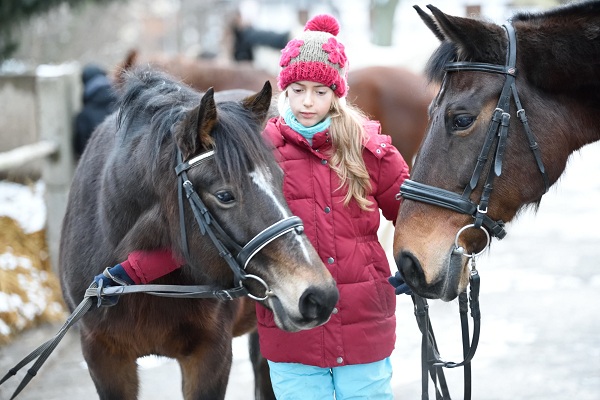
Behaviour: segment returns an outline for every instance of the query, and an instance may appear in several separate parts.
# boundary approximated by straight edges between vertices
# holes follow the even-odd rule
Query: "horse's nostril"
[[[327,319],[331,313],[336,302],[337,302],[338,296],[333,296],[324,291],[314,287],[310,287],[304,292],[299,301],[299,308],[300,312],[305,319],[323,321]]]
[[[415,284],[419,277],[420,270],[420,266],[419,262],[415,259],[413,255],[407,252],[401,252],[396,260],[396,262],[398,269],[403,276],[405,281]]]

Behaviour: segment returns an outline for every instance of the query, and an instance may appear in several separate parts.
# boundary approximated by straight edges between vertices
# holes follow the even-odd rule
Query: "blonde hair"
[[[367,211],[371,210],[372,202],[367,199],[367,195],[371,192],[371,183],[369,174],[362,155],[365,144],[368,138],[363,125],[366,115],[357,107],[347,103],[345,98],[333,97],[330,114],[331,118],[330,133],[333,146],[333,151],[330,164],[332,169],[336,172],[341,182],[340,188],[347,184],[348,190],[344,198],[344,205],[348,205],[353,197],[356,200],[360,208]]]

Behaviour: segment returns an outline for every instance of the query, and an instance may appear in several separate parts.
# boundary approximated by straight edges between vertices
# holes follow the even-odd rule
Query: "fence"
[[[6,175],[24,178],[38,176],[44,181],[46,188],[45,198],[47,215],[46,235],[53,270],[57,273],[61,225],[66,208],[68,192],[74,172],[75,162],[72,145],[73,129],[73,118],[81,106],[81,94],[80,67],[76,64],[66,64],[55,66],[40,66],[33,72],[21,74],[0,74],[0,103],[3,109],[0,115],[0,172]]]

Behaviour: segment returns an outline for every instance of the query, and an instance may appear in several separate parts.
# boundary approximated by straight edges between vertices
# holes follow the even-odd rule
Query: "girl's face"
[[[330,110],[332,104],[334,93],[330,88],[320,83],[308,81],[298,81],[289,85],[287,89],[287,94],[291,111],[298,121],[305,127],[310,127],[315,125],[325,119]]]

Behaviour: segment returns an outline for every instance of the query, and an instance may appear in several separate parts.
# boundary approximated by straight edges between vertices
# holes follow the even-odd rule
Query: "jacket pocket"
[[[378,295],[380,307],[381,311],[385,317],[389,317],[395,313],[396,304],[395,301],[395,294],[392,287],[385,276],[381,276],[378,272],[374,265],[370,264],[368,267],[368,270]]]
[[[383,285],[382,284],[382,280],[380,276],[375,268],[372,264],[368,264],[368,271],[370,275],[370,278],[377,293],[378,299],[379,308],[383,315],[388,316],[389,312],[388,302]],[[386,281],[387,285],[389,283]]]

